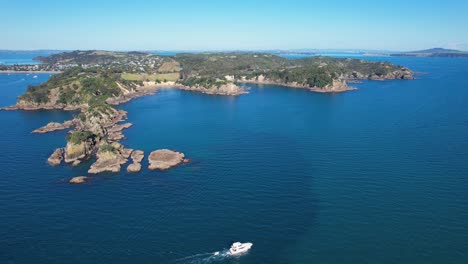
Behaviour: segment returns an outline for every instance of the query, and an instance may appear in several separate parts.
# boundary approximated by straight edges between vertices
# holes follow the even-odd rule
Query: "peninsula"
[[[126,169],[130,172],[139,172],[141,167],[140,163],[144,155],[143,151],[128,149],[118,142],[125,137],[121,131],[130,127],[132,123],[124,123],[127,113],[113,107],[137,97],[154,93],[158,89],[167,87],[209,94],[235,96],[248,92],[242,87],[242,83],[275,84],[290,87],[308,89],[315,92],[342,92],[356,89],[346,85],[349,81],[366,80],[413,79],[413,72],[407,68],[383,62],[372,62],[355,59],[341,59],[326,57],[312,57],[292,60],[266,53],[216,53],[182,54],[174,56],[163,56],[142,52],[74,51],[36,58],[41,64],[25,65],[0,66],[0,71],[13,72],[59,72],[44,83],[37,86],[30,86],[25,93],[18,98],[17,104],[2,110],[27,110],[50,109],[75,110],[81,112],[74,119],[61,123],[52,123],[37,129],[33,133],[45,133],[65,129],[71,129],[67,139],[67,145],[54,151],[48,160],[52,166],[57,166],[63,161],[74,166],[91,157],[97,157],[96,161],[87,173],[118,172],[130,157],[134,162]],[[150,164],[149,169],[166,169],[189,161],[183,153],[165,149],[152,152],[149,158]]]

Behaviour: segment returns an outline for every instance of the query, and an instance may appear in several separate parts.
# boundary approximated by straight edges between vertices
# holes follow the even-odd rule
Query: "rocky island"
[[[152,94],[158,89],[167,87],[214,95],[235,96],[247,93],[241,84],[246,83],[283,85],[289,87],[308,89],[314,92],[342,92],[356,89],[347,85],[347,82],[365,79],[376,80],[401,79],[406,80],[413,79],[413,72],[407,68],[383,62],[372,62],[355,59],[341,59],[326,57],[314,57],[292,60],[270,54],[256,53],[217,53],[183,54],[167,57],[141,52],[76,51],[37,58],[42,64],[32,66],[28,65],[1,66],[0,70],[9,71],[18,71],[61,72],[51,77],[47,82],[36,86],[30,86],[25,93],[18,98],[17,104],[2,110],[27,110],[50,109],[75,110],[81,112],[74,119],[61,123],[50,123],[33,131],[35,133],[45,133],[71,128],[65,147],[54,151],[47,161],[53,166],[61,165],[62,161],[73,166],[79,165],[82,161],[95,157],[96,161],[89,168],[88,173],[93,174],[118,172],[131,158],[133,162],[127,167],[127,172],[140,172],[144,151],[129,149],[118,142],[124,138],[122,131],[131,127],[132,123],[123,123],[127,118],[127,112],[114,107],[137,97]],[[152,152],[148,158],[150,170],[165,170],[189,161],[183,153],[165,149]],[[76,178],[75,183],[84,182],[87,178]]]

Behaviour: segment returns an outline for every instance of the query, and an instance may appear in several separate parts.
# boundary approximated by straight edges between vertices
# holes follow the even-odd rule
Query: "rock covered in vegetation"
[[[148,168],[151,170],[166,170],[178,165],[182,163],[184,159],[185,155],[182,153],[174,151],[167,149],[162,149],[160,150],[152,151],[148,158],[149,162],[149,164]]]
[[[69,137],[67,144],[65,148],[65,163],[76,163],[74,162],[88,159],[92,155],[95,150],[96,143],[92,133],[85,131],[73,132]]]
[[[52,166],[56,166],[60,165],[63,159],[63,156],[64,152],[63,148],[57,148],[51,155],[48,159],[48,163]]]
[[[75,184],[82,184],[89,180],[90,178],[91,177],[83,176],[76,176],[78,177],[74,177],[68,181],[70,182],[68,183]]]

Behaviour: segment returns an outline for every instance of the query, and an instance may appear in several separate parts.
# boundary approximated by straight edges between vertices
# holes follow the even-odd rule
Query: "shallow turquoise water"
[[[135,125],[124,133],[128,137],[122,143],[129,147],[149,151],[161,148],[177,149],[193,159],[193,163],[165,172],[120,173],[97,176],[90,184],[74,187],[65,182],[71,177],[85,174],[87,166],[50,168],[45,162],[52,150],[64,144],[65,132],[35,136],[29,132],[47,122],[65,120],[74,114],[57,111],[25,112],[0,112],[2,128],[0,163],[0,263],[468,263],[468,257],[468,88],[468,60],[436,58],[365,58],[376,60],[390,60],[425,73],[413,81],[366,82],[356,85],[360,90],[339,94],[324,94],[273,86],[250,86],[250,93],[236,98],[206,95],[169,89],[132,101],[120,107],[129,112],[129,121]],[[0,75],[1,106],[13,104],[29,83],[40,83],[49,76]],[[209,253],[226,249],[230,243],[237,240],[255,243],[250,253],[239,258],[211,257]]]

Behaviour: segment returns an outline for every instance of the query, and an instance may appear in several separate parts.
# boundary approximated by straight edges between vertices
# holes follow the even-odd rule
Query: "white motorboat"
[[[234,242],[229,250],[229,254],[232,255],[236,255],[241,254],[246,252],[251,248],[253,244],[251,243],[245,243],[235,242],[235,244]]]

